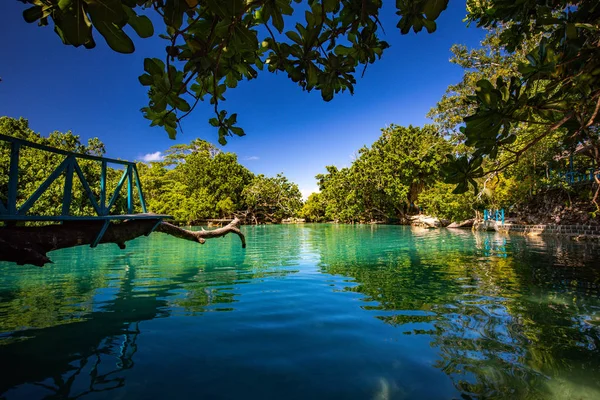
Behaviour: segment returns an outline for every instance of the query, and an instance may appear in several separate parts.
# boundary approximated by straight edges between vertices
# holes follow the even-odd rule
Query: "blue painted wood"
[[[94,209],[98,215],[103,215],[102,211],[100,207],[96,201],[95,197],[79,165],[75,159],[74,168],[76,172],[81,183]]]
[[[20,144],[13,142],[11,145],[11,153],[9,171],[8,197],[7,202],[7,208],[9,214],[17,214],[17,207],[16,203],[18,187],[18,172],[19,156]]]
[[[31,196],[18,210],[18,214],[23,215],[32,207],[35,202],[54,181],[60,174],[64,171],[68,164],[68,159],[65,159]]]
[[[11,155],[9,171],[8,194],[8,202],[6,206],[0,200],[0,221],[48,221],[53,222],[76,221],[104,221],[103,227],[92,247],[100,242],[111,220],[157,220],[152,229],[153,232],[163,219],[172,219],[169,215],[148,213],[137,169],[135,163],[124,161],[70,152],[0,134],[0,140],[11,143]],[[66,157],[52,173],[18,209],[17,203],[19,151],[22,146],[30,147],[57,154],[65,155]],[[62,216],[25,215],[40,197],[66,169],[65,183],[63,193]],[[71,202],[73,178],[74,173],[76,173],[97,215],[79,216],[69,216],[69,207]],[[98,202],[77,161],[79,158],[101,162],[100,197]],[[107,206],[106,205],[107,166],[109,162],[127,166]],[[128,214],[120,215],[108,215],[119,196],[126,178],[128,182]],[[140,201],[144,214],[132,214],[134,206],[133,189],[134,183],[137,188]]]
[[[132,214],[133,212],[133,184],[134,186],[133,179],[133,170],[131,166],[128,166],[127,171],[127,202],[128,214]]]
[[[101,192],[100,197],[100,208],[101,212],[98,214],[103,215],[107,214],[106,209],[106,178],[107,166],[107,162],[103,160],[101,164],[101,177],[100,181],[101,189],[100,187]]]
[[[143,193],[141,184],[138,171],[136,165],[133,166],[134,170],[135,180],[142,209],[144,213],[147,213],[147,209],[144,196]]]
[[[107,229],[110,224],[110,220],[105,220],[105,221],[100,231],[96,237],[94,241],[90,246],[90,247],[95,248],[99,243]]]
[[[168,219],[172,219],[173,217],[169,215],[147,213],[149,214],[126,214],[116,215],[94,216],[49,216],[19,215],[4,215],[0,217],[1,220],[6,221],[86,221],[123,220],[139,220]]]
[[[108,205],[105,210],[105,215],[109,214],[111,208],[119,197],[121,189],[127,177],[129,168],[127,168],[120,179],[114,193],[113,194],[110,200]]]
[[[505,213],[504,209],[497,209],[495,210],[491,209],[489,210],[485,209],[484,212],[484,221],[491,220],[495,220],[493,221],[501,222],[503,226],[504,225],[505,219]]]
[[[11,143],[15,143],[24,146],[38,149],[57,154],[61,154],[67,156],[73,155],[78,158],[97,161],[105,161],[109,163],[124,165],[132,165],[133,163],[128,161],[108,158],[80,153],[76,153],[63,150],[39,144],[39,143],[32,142],[1,134],[0,135],[0,140]]]
[[[74,168],[75,158],[72,156],[68,156],[66,160],[67,161],[66,174],[65,179],[63,196],[62,213],[60,213],[64,216],[70,214],[70,207],[72,196],[72,187]]]

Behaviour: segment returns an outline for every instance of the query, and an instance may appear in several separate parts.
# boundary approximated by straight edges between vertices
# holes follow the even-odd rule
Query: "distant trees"
[[[346,222],[401,220],[409,213],[418,210],[419,196],[426,188],[439,181],[440,166],[450,148],[449,143],[432,127],[404,127],[393,125],[382,130],[382,135],[370,148],[364,147],[359,150],[357,158],[350,167],[341,169],[331,166],[326,167],[328,172],[317,176],[321,194],[311,202],[311,213],[316,220],[315,211],[324,212],[324,219]],[[325,206],[315,204],[317,199]]]
[[[301,195],[297,185],[290,182],[281,174],[271,178],[260,175],[256,176],[239,163],[235,154],[223,152],[208,142],[196,138],[190,144],[173,146],[165,152],[165,160],[148,164],[137,163],[139,174],[149,211],[160,214],[173,215],[176,221],[192,224],[196,221],[212,218],[233,218],[235,214],[248,214],[253,222],[278,222],[282,219],[295,215],[302,205]],[[53,132],[46,138],[30,129],[27,120],[0,116],[0,133],[69,151],[100,156],[105,152],[104,144],[98,138],[90,139],[87,144],[81,143],[79,136],[70,133]],[[20,154],[19,189],[17,203],[22,204],[58,166],[64,157],[56,156],[34,149],[24,147]],[[33,206],[30,213],[40,215],[60,215],[62,208],[64,177],[60,176]],[[95,215],[94,211],[78,179],[74,179],[70,215]],[[0,200],[6,202],[10,148],[6,143],[0,142]],[[100,164],[94,161],[80,160],[79,163],[95,196],[99,197],[100,177]],[[110,193],[116,186],[123,172],[109,167],[107,171],[107,187]],[[127,207],[123,195],[114,206],[114,213],[124,213]]]
[[[324,197],[321,193],[311,193],[308,198],[299,212],[299,216],[304,219],[308,222],[321,222],[325,221],[325,217],[327,204],[326,203]]]
[[[243,189],[242,196],[245,204],[247,208],[244,214],[248,221],[254,221],[279,222],[283,219],[295,216],[302,206],[302,197],[297,184],[288,181],[286,177],[279,173],[276,177],[266,177],[261,174],[254,177],[250,183]]]

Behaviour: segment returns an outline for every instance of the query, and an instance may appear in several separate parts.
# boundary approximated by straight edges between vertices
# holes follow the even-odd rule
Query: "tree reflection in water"
[[[110,247],[74,249],[54,255],[58,265],[42,269],[0,265],[0,359],[4,365],[0,390],[6,397],[57,398],[104,397],[147,394],[144,384],[167,375],[171,385],[163,393],[193,391],[196,377],[216,386],[203,388],[213,395],[221,390],[237,394],[246,389],[231,389],[229,371],[237,371],[235,383],[256,384],[255,391],[264,389],[259,377],[267,371],[277,390],[296,390],[289,382],[294,379],[299,388],[326,391],[328,383],[314,378],[323,372],[340,385],[357,384],[345,393],[373,393],[369,382],[377,382],[379,394],[409,393],[432,394],[427,388],[415,389],[393,374],[430,378],[443,385],[448,376],[463,398],[600,398],[599,269],[594,264],[600,257],[599,248],[565,241],[447,230],[427,231],[405,227],[309,225],[284,227],[247,227],[248,248],[241,252],[238,242],[224,239],[216,246],[202,247],[153,235],[132,244],[125,253]],[[417,346],[409,351],[426,353],[426,366],[405,355],[407,343]],[[216,311],[238,312],[214,314],[205,328],[204,319],[182,318]],[[203,349],[196,335],[210,340],[215,349]],[[177,367],[167,373],[162,362],[175,362]],[[398,342],[385,342],[392,331],[398,334]],[[356,346],[356,352],[348,351],[348,346]]]
[[[600,396],[600,334],[593,321],[600,321],[600,269],[593,267],[599,256],[598,247],[575,244],[559,239],[530,238],[456,230],[429,232],[415,229],[400,243],[376,232],[387,227],[366,227],[347,234],[338,234],[341,228],[331,228],[321,239],[321,269],[324,273],[352,277],[355,284],[344,289],[364,294],[366,300],[377,304],[361,306],[371,311],[375,317],[402,330],[406,335],[429,335],[431,346],[438,349],[439,359],[434,365],[449,376],[464,398],[533,398],[584,394],[593,398]],[[378,240],[383,238],[367,251],[363,251],[364,243]],[[464,240],[451,240],[458,234]]]
[[[282,276],[297,272],[292,268],[300,250],[300,241],[286,241],[285,249],[273,244],[269,255],[238,251],[239,243],[230,240],[231,252],[218,254],[227,249],[227,241],[219,247],[203,250],[193,243],[167,239],[160,235],[152,240],[169,251],[155,252],[136,251],[136,244],[128,246],[129,252],[116,252],[106,245],[92,251],[86,248],[73,248],[67,254],[78,262],[69,270],[62,269],[54,274],[50,266],[44,270],[33,267],[16,271],[14,265],[0,265],[0,272],[9,278],[0,292],[0,358],[5,366],[0,383],[0,397],[18,391],[30,398],[53,398],[76,399],[92,393],[114,390],[125,386],[127,371],[135,367],[134,357],[138,349],[138,337],[142,332],[139,323],[180,313],[188,315],[201,314],[208,311],[232,311],[231,305],[239,300],[233,286],[246,283],[253,279]],[[250,242],[264,239],[259,234],[251,236]],[[210,264],[199,264],[199,260],[210,260]],[[62,262],[57,254],[57,264]]]

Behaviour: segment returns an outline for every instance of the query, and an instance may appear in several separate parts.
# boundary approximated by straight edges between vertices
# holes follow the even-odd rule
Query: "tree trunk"
[[[8,261],[15,262],[19,265],[29,264],[41,266],[52,262],[46,253],[55,250],[93,243],[103,225],[103,221],[88,221],[84,222],[66,222],[60,225],[17,227],[6,226],[0,228],[0,261]],[[149,234],[159,220],[129,220],[119,223],[111,222],[99,243],[114,243],[124,250],[125,242]],[[226,226],[213,230],[189,231],[163,221],[156,227],[155,231],[165,233],[179,238],[203,244],[207,239],[225,236],[229,233],[235,233],[240,237],[243,249],[246,247],[245,238],[239,229],[240,220],[236,218]]]

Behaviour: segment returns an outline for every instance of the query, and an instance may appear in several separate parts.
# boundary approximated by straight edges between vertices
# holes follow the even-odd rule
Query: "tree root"
[[[46,253],[55,250],[93,243],[103,225],[103,221],[87,221],[83,222],[66,222],[61,225],[14,227],[8,226],[0,227],[0,261],[7,261],[14,262],[19,265],[30,264],[40,267],[52,262]],[[240,220],[236,218],[226,226],[214,230],[190,231],[163,221],[156,227],[157,220],[127,220],[119,223],[111,222],[99,243],[115,243],[123,250],[126,242],[141,236],[148,235],[156,225],[155,231],[165,233],[175,237],[203,244],[207,239],[225,236],[229,233],[236,233],[240,238],[244,249],[246,246],[244,234],[239,229]]]

